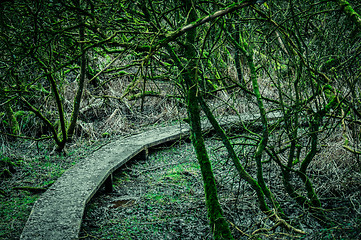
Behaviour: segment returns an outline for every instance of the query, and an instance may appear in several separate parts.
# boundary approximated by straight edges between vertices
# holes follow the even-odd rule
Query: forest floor
[[[80,239],[212,239],[207,219],[207,212],[204,201],[203,185],[199,168],[192,145],[186,141],[162,150],[152,153],[147,161],[134,162],[117,171],[114,192],[110,194],[100,192],[90,203],[84,217]],[[279,227],[272,229],[273,223],[259,211],[254,191],[237,176],[232,168],[227,154],[218,140],[210,138],[206,141],[216,176],[220,202],[230,225],[235,239],[361,239],[361,175],[351,170],[357,166],[357,161],[346,151],[342,147],[342,137],[336,133],[330,142],[319,152],[311,170],[314,177],[314,185],[325,209],[327,221],[333,222],[333,226],[328,228],[319,223],[316,217],[298,205],[284,192],[279,173],[273,162],[265,163],[265,178],[271,189],[278,198],[285,212],[289,216],[291,224],[307,233],[303,236],[287,232]],[[247,170],[254,174],[254,163],[249,163]]]
[[[147,161],[131,162],[117,171],[114,192],[107,194],[101,191],[90,202],[84,216],[80,239],[212,239],[207,220],[207,213],[204,202],[204,194],[200,171],[192,146],[189,142],[178,142],[171,146],[160,147],[151,153]],[[343,149],[341,133],[336,133],[323,144],[311,168],[314,186],[326,211],[326,218],[334,223],[333,227],[325,227],[311,214],[299,206],[285,194],[277,169],[272,162],[265,163],[265,179],[280,202],[285,212],[294,226],[306,232],[306,236],[286,232],[280,228],[271,229],[273,225],[259,210],[253,190],[236,175],[228,156],[218,139],[210,137],[206,141],[216,176],[220,202],[236,239],[361,239],[361,174],[355,170],[358,166],[358,161],[353,155]],[[66,156],[52,154],[51,144],[45,142],[36,144],[30,141],[12,142],[2,145],[2,151],[13,152],[8,161],[16,165],[3,166],[12,172],[11,177],[1,179],[0,188],[0,239],[18,239],[30,213],[32,206],[43,190],[49,186],[67,169],[91,153],[113,140],[112,138],[103,138],[96,141],[78,141],[68,147]],[[255,174],[254,163],[248,163],[246,168],[251,174]]]
[[[14,141],[3,141],[1,145],[0,157],[2,158],[0,169],[8,171],[0,177],[0,239],[19,239],[23,228],[27,220],[33,205],[43,191],[44,192],[53,183],[68,169],[87,156],[112,140],[111,138],[103,138],[96,141],[78,141],[68,146],[66,155],[60,155],[54,154],[52,142],[39,142],[37,144],[30,140]]]

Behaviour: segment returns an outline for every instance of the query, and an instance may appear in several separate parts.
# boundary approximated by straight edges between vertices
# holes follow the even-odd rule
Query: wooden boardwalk
[[[171,141],[179,140],[183,137],[188,136],[190,132],[189,126],[185,124],[179,125],[162,127],[144,132],[144,133],[120,139],[107,145],[81,161],[68,170],[44,193],[40,197],[34,205],[20,238],[23,240],[70,240],[77,239],[79,233],[84,212],[86,205],[104,183],[107,190],[112,190],[112,173],[132,158],[147,158],[149,148]],[[220,124],[229,126],[236,123],[257,121],[258,116],[247,115],[240,117],[230,117],[222,120]],[[203,123],[203,129],[208,130],[211,128],[210,123]]]

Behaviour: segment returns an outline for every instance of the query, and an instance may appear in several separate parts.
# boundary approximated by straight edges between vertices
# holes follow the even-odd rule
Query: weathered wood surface
[[[187,124],[177,125],[153,129],[140,134],[120,139],[105,146],[77,164],[68,170],[44,193],[40,197],[34,205],[20,238],[23,240],[58,240],[77,239],[80,229],[84,210],[88,202],[105,182],[109,184],[107,188],[111,190],[111,174],[117,169],[131,159],[138,155],[146,156],[148,149],[157,145],[171,141],[177,140],[189,135],[190,130]],[[230,125],[238,123],[255,121],[260,117],[257,115],[244,115],[240,117],[229,117],[221,120],[221,125]],[[206,130],[211,128],[210,124],[206,122],[202,126]],[[277,114],[271,116],[271,118],[278,117]]]

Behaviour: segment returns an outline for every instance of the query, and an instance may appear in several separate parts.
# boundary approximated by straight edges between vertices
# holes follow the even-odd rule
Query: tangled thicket
[[[295,202],[306,209],[326,227],[332,227],[334,223],[329,218],[313,182],[318,180],[314,172],[319,151],[338,131],[342,131],[343,147],[357,158],[354,171],[359,173],[361,168],[359,144],[360,134],[360,76],[361,30],[360,3],[356,1],[335,0],[331,1],[287,1],[271,0],[259,5],[256,0],[240,1],[200,1],[192,0],[156,1],[138,0],[132,1],[106,0],[24,1],[1,1],[0,6],[0,113],[2,140],[11,141],[15,138],[24,138],[38,141],[52,139],[58,151],[62,151],[68,143],[82,136],[92,138],[136,129],[139,124],[151,124],[188,116],[192,132],[192,140],[201,170],[211,230],[216,239],[232,237],[217,196],[216,183],[201,131],[200,118],[202,114],[209,119],[227,151],[237,177],[248,184],[254,191],[260,210],[277,225],[290,231],[302,234],[297,224],[289,222],[279,197],[273,192],[264,176],[267,172],[264,163],[271,160],[277,168],[285,191]],[[247,134],[230,135],[219,126],[217,119],[224,115],[240,115],[245,112],[260,115],[261,126],[241,126]],[[269,119],[272,112],[277,113],[278,119]],[[252,170],[247,164],[255,161]]]

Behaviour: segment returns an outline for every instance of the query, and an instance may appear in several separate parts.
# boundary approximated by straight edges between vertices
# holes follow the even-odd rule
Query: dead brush
[[[81,139],[85,138],[89,139],[96,140],[98,139],[99,135],[97,131],[95,131],[94,124],[95,123],[86,123],[80,120],[79,122],[78,120],[78,135],[80,138]]]
[[[120,131],[124,131],[125,132],[129,131],[128,126],[125,119],[126,119],[122,113],[120,109],[115,109],[111,115],[104,121],[100,127],[101,131],[103,132],[103,136],[105,136],[111,133],[116,133]]]
[[[250,111],[249,107],[248,109],[249,104],[249,100],[248,99],[241,96],[240,96],[239,92],[233,91],[235,92],[229,91],[231,92],[225,91],[218,91],[214,98],[207,101],[211,108],[214,109],[214,114],[218,116],[231,115],[238,115]]]
[[[360,189],[361,185],[361,171],[355,171],[358,167],[357,156],[348,151],[343,148],[344,140],[343,141],[341,130],[336,131],[333,137],[328,138],[327,145],[325,145],[316,156],[316,160],[311,163],[311,167],[314,175],[318,177],[314,179],[321,185],[317,188],[321,197],[337,197],[341,196],[346,197],[352,192],[358,193],[360,202],[361,200],[361,195],[359,191],[354,191],[355,189]]]

